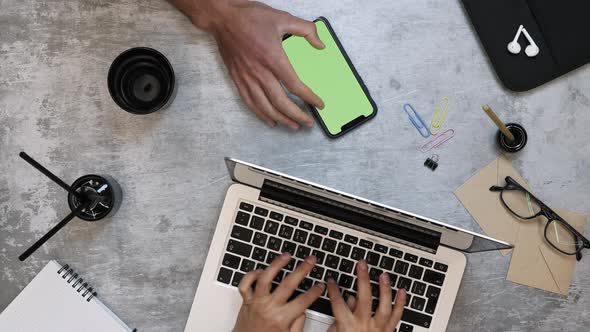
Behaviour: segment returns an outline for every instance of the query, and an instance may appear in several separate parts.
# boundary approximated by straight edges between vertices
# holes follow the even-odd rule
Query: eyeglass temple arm
[[[504,188],[505,187],[495,186],[491,186],[489,189],[489,191],[496,192],[502,191]]]

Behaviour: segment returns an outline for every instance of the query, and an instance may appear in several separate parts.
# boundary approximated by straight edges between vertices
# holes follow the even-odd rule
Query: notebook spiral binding
[[[97,296],[97,292],[94,291],[92,287],[89,286],[87,282],[84,282],[84,279],[79,276],[67,263],[60,268],[57,272],[68,284],[71,284],[72,288],[76,290],[88,303],[93,297]]]

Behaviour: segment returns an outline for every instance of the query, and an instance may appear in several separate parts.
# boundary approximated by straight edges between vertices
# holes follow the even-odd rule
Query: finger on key
[[[268,268],[265,269],[258,279],[255,291],[255,296],[261,296],[269,294],[272,286],[272,281],[276,276],[289,262],[291,255],[287,252],[274,259]]]
[[[338,322],[349,318],[353,314],[349,308],[342,297],[342,296],[334,279],[330,278],[327,285],[328,291],[328,295],[330,299],[331,306],[334,316]]]
[[[404,310],[404,305],[405,307],[407,297],[406,294],[406,290],[402,288],[398,290],[397,297],[393,308],[393,312],[389,320],[388,325],[388,330],[393,331],[401,320]]]
[[[392,292],[391,290],[389,272],[385,272],[380,275],[379,280],[380,293],[379,302],[378,308],[374,318],[381,322],[386,323],[389,319],[391,314],[392,308]]]
[[[286,302],[306,276],[310,273],[316,262],[316,256],[309,256],[291,273],[286,277],[285,277],[281,283],[273,293],[273,297],[274,297],[281,303]]]
[[[357,265],[357,280],[358,296],[356,308],[354,312],[364,318],[371,317],[372,296],[371,292],[371,288],[368,273],[368,268],[366,260],[361,260]]]
[[[244,302],[248,302],[254,297],[254,293],[252,287],[255,281],[256,281],[263,271],[264,270],[254,270],[256,271],[251,271],[246,274],[241,280],[238,286],[238,289],[244,301]]]

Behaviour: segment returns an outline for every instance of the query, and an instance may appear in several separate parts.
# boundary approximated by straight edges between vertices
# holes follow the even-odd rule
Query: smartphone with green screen
[[[289,59],[300,79],[318,95],[324,101],[325,107],[322,111],[310,105],[315,116],[328,136],[334,138],[341,136],[375,116],[377,112],[377,108],[367,89],[326,18],[320,17],[314,21],[319,36],[326,48],[319,50],[310,45],[304,38],[290,35],[283,40],[283,47]]]

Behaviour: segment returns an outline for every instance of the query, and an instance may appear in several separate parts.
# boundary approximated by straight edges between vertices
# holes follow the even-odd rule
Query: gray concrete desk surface
[[[590,213],[590,94],[590,69],[584,68],[527,93],[510,93],[499,84],[459,1],[270,1],[272,5],[309,19],[322,15],[329,18],[381,110],[374,120],[340,139],[328,140],[318,127],[295,133],[281,129],[269,129],[245,109],[225,71],[213,39],[196,29],[164,0],[136,1],[2,1],[0,8],[0,309],[4,309],[50,258],[69,263],[92,282],[104,302],[125,321],[143,331],[183,331],[229,180],[222,157],[233,156],[472,230],[481,230],[451,192],[499,154],[493,142],[495,129],[480,109],[487,102],[506,120],[522,123],[530,132],[530,142],[523,152],[513,157],[514,164],[549,206]],[[497,253],[471,254],[450,322],[448,331],[579,331],[590,322],[590,258],[579,263],[568,298],[504,281],[510,259]],[[151,46],[163,52],[171,60],[178,77],[178,93],[172,107],[148,116],[133,116],[117,108],[108,95],[106,75],[110,62],[122,51],[133,46]],[[23,149],[68,181],[87,173],[112,174],[124,187],[125,203],[114,218],[95,224],[75,220],[23,264],[16,257],[68,211],[64,192],[17,157]],[[421,166],[427,156],[416,149],[423,141],[400,108],[409,101],[429,120],[441,97],[448,96],[451,104],[444,127],[456,129],[456,137],[438,151],[441,166],[434,173]]]

